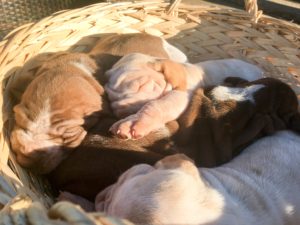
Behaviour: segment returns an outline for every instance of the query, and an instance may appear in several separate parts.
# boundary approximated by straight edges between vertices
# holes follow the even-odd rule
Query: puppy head
[[[61,142],[60,138],[56,139],[48,135],[44,134],[37,135],[29,131],[27,131],[17,126],[15,126],[11,134],[10,138],[12,149],[16,154],[17,161],[20,165],[24,167],[29,169],[33,169],[37,173],[47,173],[58,165],[63,158],[64,153],[61,150]]]
[[[52,114],[48,108],[46,107],[41,110],[30,110],[22,103],[14,107],[15,117],[15,125],[11,133],[10,138],[12,149],[16,154],[18,163],[24,167],[29,168],[34,168],[41,167],[35,164],[41,164],[44,162],[44,167],[48,167],[36,172],[45,173],[42,171],[47,171],[56,166],[61,160],[64,153],[60,152],[61,146],[74,147],[79,145],[86,134],[86,132],[82,126],[84,119],[68,119],[57,122],[53,127]],[[57,159],[50,164],[49,166],[47,162],[52,158]]]
[[[125,218],[135,223],[148,224],[195,224],[196,218],[199,214],[198,210],[199,184],[191,174],[186,172],[181,166],[179,168],[175,166],[171,168],[164,167],[162,170],[160,167],[156,169],[147,165],[138,165],[131,168],[120,177],[117,183],[107,188],[96,197],[96,210],[104,211],[110,215]],[[178,157],[178,161],[182,166],[185,162],[192,163],[189,160]]]

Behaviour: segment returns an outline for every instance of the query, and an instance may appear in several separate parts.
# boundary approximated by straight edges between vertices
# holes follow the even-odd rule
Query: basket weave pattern
[[[0,3],[0,39],[12,29],[23,24],[36,21],[46,16],[49,16],[50,14],[59,10],[65,9],[69,7],[74,0],[50,0],[52,1],[46,0],[1,0]]]
[[[88,51],[99,38],[105,33],[123,33],[144,32],[163,37],[186,53],[192,63],[211,59],[230,58],[238,58],[256,64],[267,72],[267,75],[278,78],[290,84],[300,98],[300,27],[294,24],[261,15],[257,11],[252,15],[240,10],[235,10],[215,5],[202,4],[197,6],[185,5],[181,4],[178,10],[173,13],[167,13],[168,2],[152,2],[131,3],[125,2],[112,4],[102,3],[79,9],[61,12],[33,24],[24,25],[8,36],[4,41],[0,42],[0,68],[3,96],[0,100],[3,110],[0,124],[3,131],[1,135],[1,173],[8,183],[14,188],[8,199],[17,194],[29,195],[31,199],[38,200],[47,208],[52,202],[51,192],[45,181],[27,172],[17,165],[14,155],[10,153],[7,139],[12,122],[12,107],[18,100],[27,83],[33,78],[32,69],[42,62],[47,59],[47,54],[59,51],[83,52]],[[15,85],[20,82],[24,84],[21,88]],[[253,20],[253,15],[258,16],[256,20]]]

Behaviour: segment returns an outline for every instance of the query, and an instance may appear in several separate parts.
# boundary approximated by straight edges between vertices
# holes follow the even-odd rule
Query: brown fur
[[[103,87],[92,77],[86,76],[83,71],[74,66],[70,66],[69,62],[76,62],[84,64],[92,69],[95,77],[100,83],[104,85],[106,81],[103,75],[105,71],[109,69],[124,55],[128,53],[139,52],[152,55],[158,57],[167,58],[168,56],[164,49],[160,38],[146,34],[132,34],[116,35],[114,34],[101,38],[88,55],[81,53],[68,53],[64,52],[51,54],[48,59],[39,67],[35,68],[35,78],[28,86],[22,96],[20,104],[16,105],[14,108],[16,124],[12,132],[11,137],[12,148],[17,153],[17,161],[23,166],[39,173],[47,173],[53,169],[63,159],[69,154],[69,150],[62,150],[60,146],[71,148],[78,146],[86,135],[86,131],[98,121],[100,115],[107,113],[101,109],[109,107],[102,105],[101,95],[103,94]],[[50,130],[46,132],[42,138],[54,142],[54,146],[41,147],[26,136],[25,131],[29,129],[29,124],[36,119],[46,104],[46,99],[49,99],[51,118],[50,117],[51,126]],[[29,132],[35,132],[34,129]]]
[[[95,56],[101,54],[109,54],[117,56],[123,56],[130,53],[141,53],[160,58],[169,58],[168,54],[167,54],[163,48],[163,44],[162,43],[161,38],[151,35],[144,33],[135,33],[133,34],[127,34],[117,35],[113,34],[102,38],[100,40],[90,52],[91,55]]]
[[[262,84],[266,86],[254,93],[255,105],[248,101],[239,102],[231,100],[223,101],[217,101],[210,95],[213,88],[202,89],[198,88],[195,92],[189,107],[179,120],[180,129],[174,140],[177,145],[181,146],[181,151],[193,158],[198,166],[214,167],[228,161],[233,157],[240,153],[241,149],[256,139],[282,129],[291,129],[299,132],[300,127],[297,96],[287,84],[272,78],[266,78],[251,82],[244,81],[239,78],[230,78],[225,80],[225,83],[230,86],[235,86],[244,87],[257,84]]]
[[[149,66],[152,68],[156,71],[161,72],[164,76],[166,81],[171,84],[172,88],[176,90],[185,91],[186,91],[187,87],[187,78],[188,74],[183,64],[175,62],[171,60],[158,60],[154,63],[149,63]]]
[[[103,86],[107,81],[103,75],[105,71],[109,69],[123,56],[127,54],[134,53],[141,53],[149,55],[160,58],[169,58],[168,54],[164,51],[161,38],[151,35],[144,33],[136,33],[132,34],[112,34],[102,37],[94,46],[89,53],[90,56],[95,59],[99,67],[99,68],[95,75]]]
[[[56,153],[62,145],[72,148],[78,146],[86,134],[86,129],[96,123],[101,112],[103,114],[101,96],[105,92],[94,78],[75,66],[71,63],[82,63],[94,71],[97,67],[94,61],[85,54],[77,53],[58,53],[53,56],[38,69],[36,73],[36,77],[29,85],[22,96],[20,103],[14,107],[15,117],[15,126],[12,132],[11,137],[12,148],[17,155],[17,159],[20,164],[25,167],[38,169],[39,174],[47,172],[57,165],[64,154],[63,152]],[[50,160],[43,161],[44,157]],[[35,121],[40,118],[39,122]]]

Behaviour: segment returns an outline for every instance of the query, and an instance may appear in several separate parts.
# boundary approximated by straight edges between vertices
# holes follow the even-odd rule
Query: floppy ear
[[[119,178],[117,182],[110,186],[105,189],[98,194],[95,199],[95,207],[96,211],[107,211],[107,210],[113,199],[113,196],[118,188],[122,186],[125,182],[131,178],[141,174],[145,174],[154,170],[155,169],[151,166],[146,164],[141,164],[134,166],[129,169],[122,174]]]
[[[99,94],[100,95],[104,95],[104,89],[102,85],[94,78],[88,76],[84,76],[83,79],[85,79]]]
[[[157,60],[154,62],[150,62],[149,61],[148,66],[158,72],[162,73],[164,76],[166,81],[171,84],[173,89],[178,90],[185,91],[187,88],[187,77],[188,75],[186,70],[183,64],[178,63],[171,60]]]
[[[19,104],[15,106],[14,106],[13,110],[14,112],[15,120],[18,126],[23,128],[27,126],[28,124],[29,122],[30,124],[30,119],[28,118],[27,109],[24,105],[20,103],[21,104]]]

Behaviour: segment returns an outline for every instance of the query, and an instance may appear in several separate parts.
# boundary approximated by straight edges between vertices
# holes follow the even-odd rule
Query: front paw
[[[147,135],[151,132],[156,130],[164,126],[164,124],[160,124],[158,123],[154,120],[149,117],[143,117],[137,114],[136,114],[129,116],[119,121],[112,125],[111,129],[110,127],[110,132],[122,139],[139,139]]]
[[[125,139],[133,139],[132,131],[132,127],[134,123],[135,123],[138,118],[137,119],[137,115],[132,115],[118,121],[111,126],[110,131],[113,134],[120,138]]]

